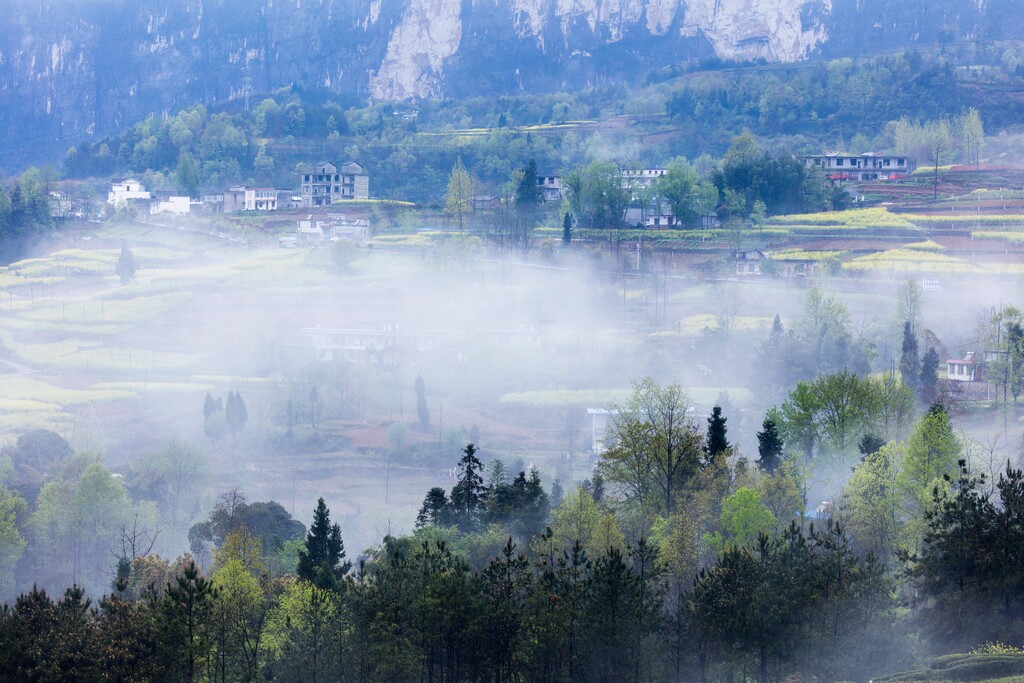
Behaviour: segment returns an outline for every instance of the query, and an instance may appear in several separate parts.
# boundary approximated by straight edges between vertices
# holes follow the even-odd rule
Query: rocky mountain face
[[[793,61],[815,56],[855,55],[942,41],[985,40],[1020,36],[1024,9],[1016,0],[8,0],[0,24],[0,166],[12,168],[51,154],[86,136],[110,131],[153,112],[173,111],[196,102],[219,103],[293,84],[348,95],[388,100],[556,89],[642,78],[652,67],[715,55],[725,58]]]

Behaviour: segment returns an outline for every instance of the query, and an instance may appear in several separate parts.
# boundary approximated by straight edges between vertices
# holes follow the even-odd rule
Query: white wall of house
[[[154,214],[162,213],[166,214],[181,215],[189,214],[191,210],[191,199],[187,196],[172,196],[158,202],[152,202],[149,213]]]
[[[107,203],[112,206],[117,207],[125,205],[129,200],[142,199],[147,200],[151,198],[151,195],[139,181],[131,179],[111,184],[111,189],[108,193]]]

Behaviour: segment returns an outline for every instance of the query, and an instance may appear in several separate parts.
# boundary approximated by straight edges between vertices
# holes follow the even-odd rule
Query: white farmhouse
[[[107,201],[109,205],[115,208],[123,207],[131,200],[150,200],[151,194],[145,188],[143,184],[137,180],[132,178],[112,181]]]

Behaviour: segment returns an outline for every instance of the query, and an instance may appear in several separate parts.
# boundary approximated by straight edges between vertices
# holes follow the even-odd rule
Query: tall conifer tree
[[[298,577],[309,581],[318,587],[327,590],[337,588],[341,579],[352,565],[344,560],[346,556],[339,525],[331,523],[328,509],[322,496],[314,512],[314,519],[306,537],[304,548],[299,550],[299,559],[297,570]]]

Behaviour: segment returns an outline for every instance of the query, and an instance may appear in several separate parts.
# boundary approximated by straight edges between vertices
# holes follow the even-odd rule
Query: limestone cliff
[[[853,55],[935,42],[1020,37],[1024,7],[1014,0],[7,0],[0,24],[0,168],[14,168],[44,155],[58,153],[83,136],[107,132],[151,113],[159,114],[196,103],[217,104],[291,85],[325,89],[344,96],[399,99],[557,89],[637,79],[666,64],[707,57],[793,61],[816,55]]]

